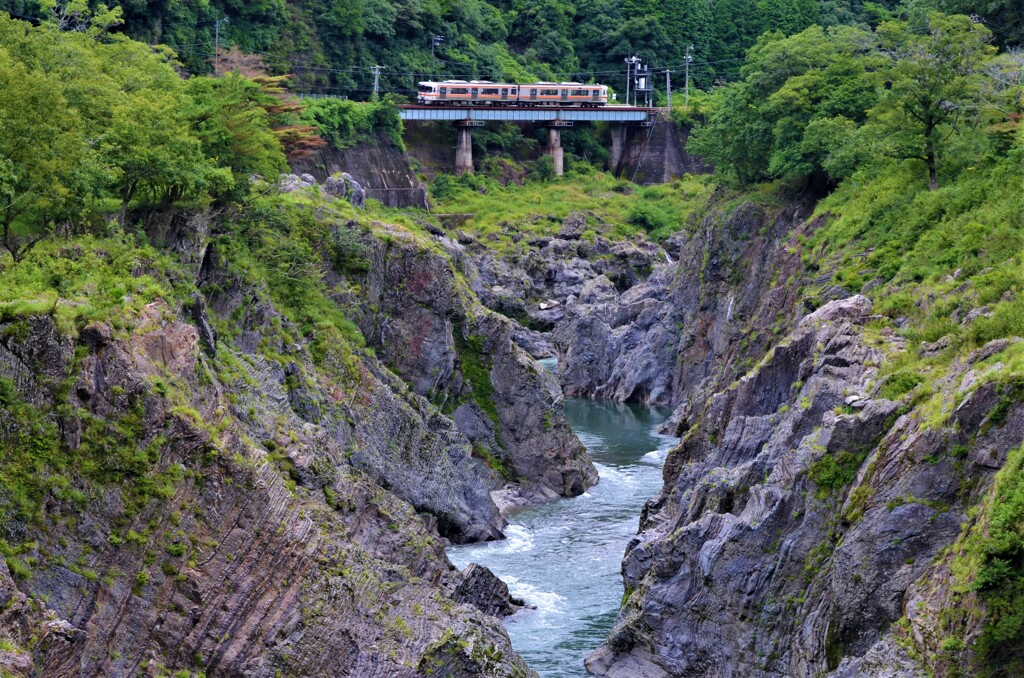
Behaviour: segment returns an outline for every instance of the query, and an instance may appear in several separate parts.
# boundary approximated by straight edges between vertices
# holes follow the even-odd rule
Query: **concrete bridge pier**
[[[622,162],[626,147],[628,127],[624,124],[612,124],[609,129],[611,138],[611,146],[609,162],[609,169],[614,172],[619,168]]]
[[[471,129],[484,123],[472,120],[461,120],[456,122],[457,136],[455,166],[455,172],[457,176],[466,173],[472,174],[474,170],[472,151],[472,140]]]
[[[560,127],[550,127],[548,130],[548,139],[547,154],[552,158],[555,177],[564,175],[564,150],[561,145],[560,134]]]

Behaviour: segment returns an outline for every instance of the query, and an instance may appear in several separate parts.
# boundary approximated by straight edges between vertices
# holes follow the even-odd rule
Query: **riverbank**
[[[511,516],[504,541],[451,547],[447,556],[461,569],[473,561],[486,566],[507,583],[512,594],[537,609],[524,609],[504,621],[515,649],[542,678],[573,678],[587,675],[582,659],[597,647],[612,627],[622,596],[620,562],[627,543],[636,535],[640,511],[645,501],[655,496],[662,485],[661,467],[668,449],[678,440],[655,432],[669,412],[637,405],[568,398],[564,405],[566,417],[593,459],[602,480],[581,496],[529,508]]]

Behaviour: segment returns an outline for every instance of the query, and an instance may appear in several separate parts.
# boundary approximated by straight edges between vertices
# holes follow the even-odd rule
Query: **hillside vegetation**
[[[141,41],[171,45],[192,73],[210,73],[219,19],[221,45],[260,55],[276,74],[294,73],[299,91],[370,99],[374,64],[384,67],[381,77],[383,91],[413,96],[416,82],[429,77],[531,81],[536,79],[598,81],[623,90],[622,59],[636,53],[657,68],[671,67],[680,79],[688,45],[692,47],[691,74],[700,87],[707,88],[720,79],[735,80],[746,50],[767,30],[793,34],[813,25],[875,25],[901,11],[898,0],[867,2],[856,0],[606,0],[573,3],[565,0],[266,0],[244,3],[217,0],[195,3],[171,3],[137,0],[107,4],[120,9],[125,33]],[[1024,34],[1024,24],[1013,0],[993,0],[980,4],[957,0],[918,0],[906,6],[979,14],[993,29],[1001,45],[1018,43]],[[47,16],[56,0],[2,0],[0,8],[23,18]],[[69,24],[76,25],[77,15],[64,11]],[[65,6],[80,9],[88,3],[78,0]],[[431,49],[435,35],[445,38]]]

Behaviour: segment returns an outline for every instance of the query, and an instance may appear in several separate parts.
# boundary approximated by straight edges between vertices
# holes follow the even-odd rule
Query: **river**
[[[542,678],[563,678],[587,676],[582,661],[604,639],[613,624],[623,592],[619,565],[627,542],[636,534],[642,504],[661,488],[661,469],[666,453],[678,439],[654,432],[668,413],[640,406],[567,398],[564,409],[569,422],[589,452],[600,474],[600,483],[581,496],[527,509],[510,517],[504,541],[451,547],[447,552],[452,562],[461,569],[473,561],[486,566],[507,583],[512,594],[537,608],[523,610],[504,620],[514,647]]]

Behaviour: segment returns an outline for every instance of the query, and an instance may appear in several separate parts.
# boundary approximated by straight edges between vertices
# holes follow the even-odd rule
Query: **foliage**
[[[843,490],[853,482],[866,454],[856,454],[845,451],[840,451],[835,453],[825,453],[819,460],[812,463],[809,469],[809,476],[818,489],[814,495],[820,500],[824,499],[831,493]]]
[[[339,99],[313,99],[308,101],[302,114],[302,120],[316,127],[322,135],[329,139],[335,148],[342,149],[348,148],[360,142],[373,140],[379,134],[387,137],[396,148],[405,149],[401,136],[402,128],[397,109],[390,98],[378,103],[360,103]]]
[[[923,377],[917,372],[902,371],[898,371],[887,378],[879,391],[879,396],[883,398],[892,399],[896,399],[901,397],[912,390],[923,381]]]
[[[938,186],[938,162],[952,127],[977,101],[979,68],[984,58],[991,53],[987,45],[992,34],[985,27],[974,23],[966,16],[945,16],[934,12],[929,18],[924,32],[919,32],[902,22],[885,22],[878,29],[879,47],[891,62],[883,72],[891,83],[872,112],[872,120],[862,137],[884,140],[874,149],[895,158],[917,160],[926,164],[931,189]]]
[[[76,18],[84,0],[56,3],[51,0],[0,0],[0,8],[22,16],[67,16],[73,19],[60,25],[103,27],[105,23],[123,21],[123,30],[136,40],[170,45],[193,74],[211,72],[217,20],[228,19],[220,24],[221,54],[237,66],[241,54],[258,57],[272,75],[294,74],[298,90],[368,100],[372,95],[374,65],[381,65],[382,91],[413,97],[417,81],[429,78],[491,79],[517,82],[595,80],[624,90],[622,58],[636,53],[656,67],[668,66],[681,71],[688,47],[692,47],[691,79],[702,87],[737,77],[739,61],[762,33],[773,29],[792,35],[812,25],[877,25],[882,17],[892,17],[896,0],[874,3],[846,0],[605,0],[577,4],[562,0],[307,0],[302,3],[276,0],[241,3],[234,0],[206,0],[194,3],[171,3],[154,0],[119,1],[110,12],[97,10],[87,23]],[[1018,43],[1024,31],[1008,0],[988,0],[980,5],[959,0],[925,0],[943,11],[979,12],[991,20],[1004,44]],[[433,36],[443,36],[444,40],[434,45]]]
[[[175,266],[171,257],[151,247],[138,245],[130,238],[81,236],[68,243],[49,240],[41,243],[18,264],[0,263],[0,323],[40,313],[50,314],[62,331],[72,335],[76,328],[94,320],[102,320],[119,328],[138,314],[145,305],[157,299],[187,299],[194,289],[188,281],[167,275]]]
[[[858,28],[838,26],[827,29],[815,26],[788,38],[781,33],[765,33],[751,49],[741,70],[742,80],[713,92],[706,123],[695,135],[693,148],[744,185],[771,178],[820,186],[834,185],[861,167],[910,160],[923,166],[932,190],[938,186],[944,156],[961,143],[979,144],[976,132],[962,123],[982,112],[1001,130],[1014,129],[1019,104],[1018,67],[1014,60],[993,61],[989,30],[965,17],[932,13],[916,25],[905,21],[883,21],[872,34]]]
[[[713,188],[712,182],[699,177],[686,177],[665,185],[639,187],[578,162],[565,176],[544,182],[530,181],[522,185],[511,184],[502,186],[492,179],[479,175],[438,175],[430,187],[432,197],[438,204],[438,211],[449,211],[471,215],[463,226],[468,232],[484,237],[497,249],[526,246],[519,236],[555,235],[563,221],[573,211],[586,212],[589,224],[583,238],[591,238],[598,234],[613,239],[626,239],[643,234],[660,241],[683,227],[689,215],[704,205]]]
[[[221,78],[193,78],[186,82],[186,90],[192,105],[187,114],[193,132],[200,141],[204,155],[215,162],[218,167],[229,169],[233,177],[233,194],[244,193],[251,175],[273,178],[288,168],[281,146],[270,127],[269,114],[264,106],[265,96],[259,84],[252,80],[238,75],[230,74]]]
[[[61,17],[34,28],[0,14],[0,168],[0,243],[17,262],[42,238],[57,230],[76,231],[102,220],[114,201],[119,207],[119,221],[123,227],[130,208],[164,209],[180,201],[198,205],[244,198],[249,192],[251,174],[273,177],[286,168],[284,152],[296,153],[322,142],[297,120],[302,106],[287,97],[281,78],[247,78],[233,73],[223,78],[194,78],[186,82],[179,75],[170,52],[104,32],[114,19],[100,7],[90,15],[81,2],[64,5]],[[392,118],[377,111],[368,124],[377,125]]]
[[[833,179],[842,177],[831,157],[837,143],[845,140],[849,126],[865,121],[867,111],[876,101],[876,70],[880,60],[873,52],[875,40],[872,35],[855,28],[837,27],[827,30],[814,26],[789,38],[778,32],[766,33],[750,51],[742,70],[743,81],[717,90],[707,105],[709,109],[706,125],[696,131],[692,147],[724,170],[731,172],[742,185],[769,178],[812,180],[831,173]]]
[[[48,74],[32,70],[13,59],[8,51],[0,46],[0,226],[3,238],[2,244],[17,262],[61,219],[73,218],[86,202],[90,188],[90,170],[96,169],[86,145],[82,121],[63,96],[59,82]]]
[[[982,632],[975,645],[981,675],[1015,675],[1024,670],[1024,654],[1019,641],[1024,632],[1024,570],[1021,566],[1024,552],[1024,446],[1010,452],[1005,465],[997,474],[991,491],[984,503],[984,519],[969,530],[955,565],[958,580],[966,589],[977,593],[985,605],[985,621]]]

